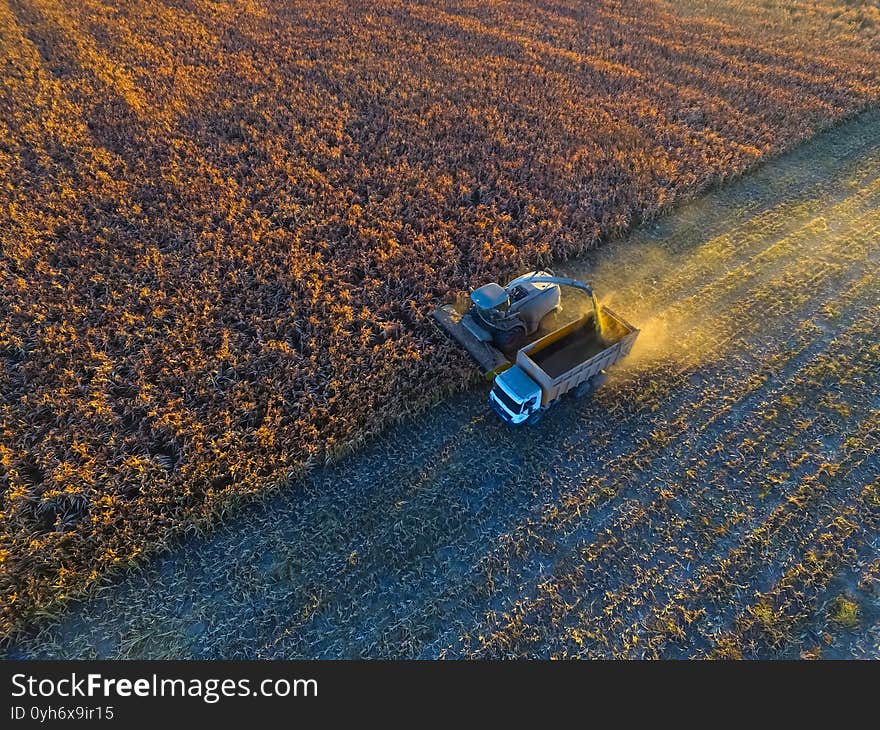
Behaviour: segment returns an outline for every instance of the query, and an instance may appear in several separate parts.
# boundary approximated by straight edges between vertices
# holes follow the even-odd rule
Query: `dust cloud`
[[[674,253],[656,244],[646,244],[631,252],[610,252],[600,257],[588,275],[596,287],[599,302],[600,326],[604,330],[602,311],[607,308],[641,330],[632,351],[625,362],[627,367],[637,367],[664,362],[674,362],[680,365],[696,365],[711,356],[709,322],[696,315],[697,306],[686,296],[670,291],[670,286],[689,265],[688,256],[693,256],[693,252]]]

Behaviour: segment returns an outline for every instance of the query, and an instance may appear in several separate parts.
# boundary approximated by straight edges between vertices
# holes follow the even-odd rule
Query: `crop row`
[[[109,8],[100,1],[2,0],[0,4],[0,431],[0,636],[8,634],[185,532],[199,530],[239,502],[348,452],[391,421],[407,416],[468,378],[467,362],[426,323],[426,312],[456,291],[580,252],[789,146],[879,98],[873,26],[848,22],[856,10],[822,8],[812,15],[764,24],[760,33],[718,19],[727,11],[637,2],[311,2],[307,3],[126,0]],[[745,6],[746,17],[765,19],[769,10]]]

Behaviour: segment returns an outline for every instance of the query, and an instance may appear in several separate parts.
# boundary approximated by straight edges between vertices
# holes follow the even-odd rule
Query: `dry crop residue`
[[[563,271],[592,279],[614,307],[644,327],[638,350],[590,402],[567,400],[533,429],[508,429],[488,410],[484,385],[449,399],[378,439],[371,446],[227,522],[210,538],[193,539],[10,651],[13,656],[216,657],[491,657],[880,656],[880,523],[880,343],[877,330],[880,291],[880,113],[871,112],[817,138],[736,183],[680,208],[673,215]]]
[[[466,380],[466,362],[426,321],[424,315],[449,293],[590,249],[600,240],[742,170],[880,98],[876,18],[869,4],[615,1],[487,2],[175,0],[0,0],[0,636],[56,610],[61,602],[265,489],[354,448],[368,436]]]

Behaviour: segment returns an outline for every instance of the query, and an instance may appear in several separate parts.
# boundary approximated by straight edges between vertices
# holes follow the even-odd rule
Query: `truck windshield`
[[[495,386],[492,391],[497,399],[505,405],[511,413],[518,414],[521,412],[523,404],[515,401],[503,390],[499,386]]]

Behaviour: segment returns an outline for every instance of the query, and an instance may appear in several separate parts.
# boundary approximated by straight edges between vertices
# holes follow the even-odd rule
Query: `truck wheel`
[[[575,389],[574,394],[577,399],[584,399],[590,397],[594,389],[592,379],[590,379],[582,383]]]
[[[591,385],[591,390],[593,391],[597,390],[604,384],[607,379],[607,373],[601,372],[594,376],[588,381]]]
[[[538,410],[531,414],[526,421],[528,425],[535,425],[540,422],[543,417],[543,410]]]

